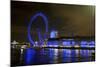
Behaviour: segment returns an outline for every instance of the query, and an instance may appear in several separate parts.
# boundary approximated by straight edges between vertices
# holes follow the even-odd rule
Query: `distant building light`
[[[94,41],[90,41],[89,43],[89,47],[95,47],[95,42]]]
[[[22,45],[21,48],[23,49],[27,47],[27,45]]]
[[[11,44],[20,44],[18,42],[14,40]]]
[[[64,45],[75,45],[75,41],[71,40],[66,40],[61,43]]]
[[[95,45],[95,42],[94,41],[90,41],[89,44],[90,45]]]
[[[51,30],[50,37],[51,38],[57,38],[58,36],[58,32],[54,30],[52,32]]]
[[[70,42],[68,41],[63,41],[63,45],[70,45]]]
[[[38,45],[38,41],[35,41],[35,44]]]
[[[81,45],[86,45],[88,43],[85,41],[81,41]]]
[[[88,42],[86,41],[81,41],[80,45],[82,46],[80,47],[87,47],[88,46]]]

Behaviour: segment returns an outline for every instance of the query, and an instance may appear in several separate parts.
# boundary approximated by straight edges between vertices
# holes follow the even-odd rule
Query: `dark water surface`
[[[38,49],[28,48],[21,51],[20,49],[11,49],[13,50],[11,56],[11,65],[14,66],[18,66],[29,65],[33,65],[48,64],[62,63],[66,63],[79,62],[94,61],[95,61],[95,56],[93,54],[94,50],[83,50],[75,49],[77,50],[73,49],[74,50],[70,49],[55,49],[51,48],[45,49]]]

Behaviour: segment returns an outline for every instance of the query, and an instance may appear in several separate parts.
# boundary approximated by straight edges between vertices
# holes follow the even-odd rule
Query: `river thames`
[[[15,48],[17,49],[12,49],[12,56],[11,65],[13,66],[17,66],[30,65],[34,65],[49,64],[64,63],[80,62],[95,61],[95,56],[94,52],[96,51],[93,50],[88,49],[90,50],[87,49],[56,49],[52,48],[40,49],[36,49],[30,48],[22,49],[22,51],[21,53],[21,49]]]

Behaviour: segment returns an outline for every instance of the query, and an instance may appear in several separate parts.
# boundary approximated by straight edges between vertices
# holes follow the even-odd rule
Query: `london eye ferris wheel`
[[[37,13],[31,17],[28,27],[28,38],[30,43],[30,47],[31,46],[35,45],[36,36],[38,39],[39,44],[37,45],[43,45],[44,40],[47,39],[48,29],[48,20],[45,14],[41,12],[39,12]],[[37,20],[39,20],[40,17],[42,20],[42,22]],[[41,25],[39,24],[43,24],[43,26]],[[38,22],[37,23],[37,21],[38,21]],[[33,29],[33,30],[32,31],[32,29]]]

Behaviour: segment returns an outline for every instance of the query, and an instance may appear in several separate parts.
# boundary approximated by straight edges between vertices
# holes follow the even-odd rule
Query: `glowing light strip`
[[[40,13],[35,13],[37,14],[33,15],[28,26],[28,38],[31,44],[32,47],[35,43],[33,39],[32,41],[31,32],[30,34],[31,28],[31,26],[33,22],[36,18],[40,16],[41,17],[43,18],[45,25],[45,29],[46,27],[45,31],[47,34],[48,30],[48,22],[47,18],[43,13],[39,12]]]

